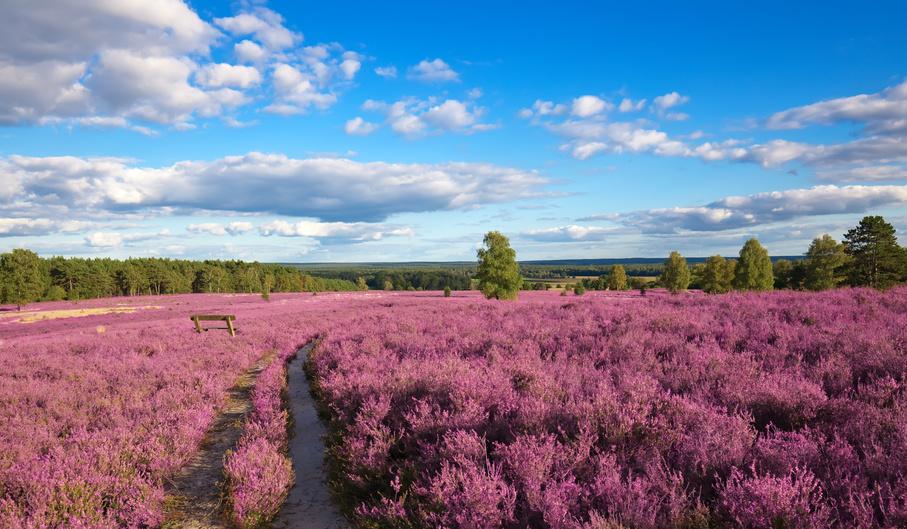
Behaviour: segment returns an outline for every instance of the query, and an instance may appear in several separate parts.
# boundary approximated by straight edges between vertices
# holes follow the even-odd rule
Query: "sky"
[[[907,234],[907,4],[896,2],[726,2],[330,2],[286,1],[229,3],[174,0],[13,0],[0,3],[0,252],[24,246],[46,256],[216,258],[283,262],[470,261],[487,230],[503,231],[522,259],[661,257],[676,249],[689,256],[734,255],[746,239],[757,236],[773,255],[802,255],[813,238],[827,232],[838,239],[864,215],[881,215]]]

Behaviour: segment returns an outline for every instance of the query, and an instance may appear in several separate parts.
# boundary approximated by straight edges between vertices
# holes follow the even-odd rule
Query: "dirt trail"
[[[224,516],[224,501],[225,497],[223,464],[225,451],[234,448],[242,432],[244,418],[251,409],[251,391],[258,375],[273,359],[273,355],[268,355],[240,377],[228,394],[225,404],[206,435],[195,457],[172,479],[168,488],[167,509],[167,520],[162,527],[166,529],[223,529],[231,526]]]
[[[290,440],[289,454],[293,462],[295,482],[285,503],[271,526],[275,529],[344,529],[350,526],[331,499],[325,476],[323,435],[327,432],[319,419],[311,393],[309,384],[303,369],[303,365],[313,345],[309,344],[298,352],[297,358],[288,365],[289,407],[293,422],[293,436]]]

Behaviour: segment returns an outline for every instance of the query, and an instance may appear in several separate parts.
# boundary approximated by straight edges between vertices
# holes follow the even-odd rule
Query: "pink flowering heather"
[[[258,527],[274,517],[285,499],[293,480],[292,464],[286,454],[288,438],[288,416],[282,402],[282,395],[286,388],[286,362],[291,354],[280,354],[260,374],[252,393],[252,411],[236,450],[229,455],[225,464],[225,470],[229,483],[229,494],[233,519],[237,526],[244,529]]]
[[[680,296],[592,293],[582,298],[565,298],[548,293],[523,294],[515,304],[462,299],[453,303],[419,303],[402,297],[327,332],[312,361],[319,394],[332,412],[335,441],[330,448],[343,477],[343,492],[357,503],[356,519],[366,527],[673,528],[677,527],[904,528],[907,517],[907,288],[882,293],[864,290]]]

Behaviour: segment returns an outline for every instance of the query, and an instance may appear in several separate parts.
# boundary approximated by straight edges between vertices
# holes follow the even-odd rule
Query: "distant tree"
[[[678,251],[673,251],[665,262],[664,266],[664,270],[659,280],[663,286],[669,290],[673,295],[686,290],[689,285],[691,278],[690,270],[684,257]]]
[[[449,286],[445,286],[444,289],[444,297],[451,297],[452,291],[451,293],[451,289]]]
[[[478,263],[476,277],[480,289],[487,299],[516,299],[522,283],[522,279],[519,267],[516,261],[516,252],[511,248],[508,238],[499,232],[493,231],[487,233],[483,240],[483,247],[477,251]]]
[[[66,299],[66,293],[62,286],[55,285],[50,285],[47,290],[43,298],[44,301],[60,301]]]
[[[806,254],[805,267],[805,287],[810,290],[818,291],[835,288],[847,278],[842,273],[844,265],[848,262],[849,258],[846,252],[844,245],[839,243],[830,235],[826,234],[813,240]]]
[[[746,242],[740,251],[739,259],[736,265],[733,284],[734,289],[748,291],[763,291],[772,290],[774,283],[774,277],[772,263],[767,251],[756,238],[752,238]]]
[[[45,291],[44,271],[40,257],[32,251],[25,249],[14,249],[14,251],[0,255],[0,297],[4,303],[13,303],[17,305],[17,310],[21,310],[22,305],[39,300]]]
[[[362,276],[358,276],[356,280],[356,284],[358,289],[361,290],[368,290],[368,286],[365,279]]]
[[[794,263],[787,259],[779,259],[773,263],[774,289],[786,289],[793,288],[791,285],[791,276],[793,271]]]
[[[700,280],[702,290],[707,293],[719,294],[728,292],[732,289],[732,285],[736,264],[733,260],[728,260],[719,255],[715,255],[708,258],[702,266]]]
[[[611,269],[608,278],[607,288],[611,290],[626,290],[628,287],[628,283],[626,271],[622,265],[614,265]]]
[[[132,263],[128,262],[116,272],[116,280],[117,286],[121,293],[128,296],[133,296],[140,292],[143,286],[143,277],[140,269]],[[202,274],[202,270],[199,270],[198,274]],[[211,291],[209,290],[198,290],[201,291]]]
[[[392,281],[390,279],[386,279],[383,284],[383,290],[388,291],[390,291],[394,290],[394,286]]]
[[[270,295],[273,282],[273,276],[269,275],[265,275],[261,282],[261,291],[260,291],[262,299],[266,301],[270,301]]]
[[[574,286],[573,291],[575,295],[580,296],[584,295],[586,290],[584,286],[580,284]]]
[[[848,269],[848,282],[854,286],[867,286],[879,289],[889,288],[896,283],[904,272],[903,251],[898,245],[894,227],[879,216],[865,216],[858,225],[846,233],[844,239],[845,250],[851,259]]]

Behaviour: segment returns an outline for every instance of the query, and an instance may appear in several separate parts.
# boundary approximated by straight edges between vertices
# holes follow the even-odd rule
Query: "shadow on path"
[[[293,420],[293,435],[289,442],[289,455],[292,460],[295,480],[287,499],[272,524],[273,529],[344,529],[350,526],[332,500],[326,481],[325,457],[323,437],[327,431],[319,419],[303,367],[305,361],[313,346],[309,344],[300,350],[295,358],[288,366],[289,409]]]

